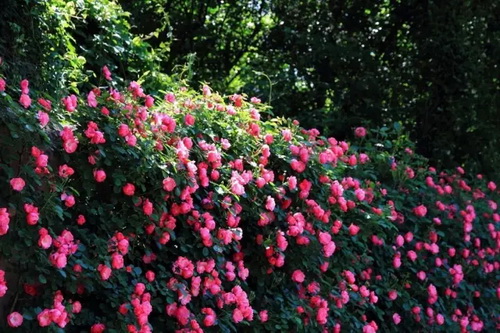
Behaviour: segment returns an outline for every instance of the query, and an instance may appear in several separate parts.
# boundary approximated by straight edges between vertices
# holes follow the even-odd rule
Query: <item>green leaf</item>
[[[46,284],[47,282],[47,281],[44,275],[40,274],[38,277],[38,281],[42,284]]]

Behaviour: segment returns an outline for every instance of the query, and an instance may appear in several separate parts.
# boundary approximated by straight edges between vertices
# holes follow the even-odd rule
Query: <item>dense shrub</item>
[[[497,325],[498,305],[499,193],[495,184],[477,177],[469,179],[461,168],[449,173],[437,172],[415,153],[400,125],[378,130],[354,129],[359,142],[352,144],[322,137],[316,129],[306,130],[285,119],[260,120],[268,110],[257,98],[248,99],[241,95],[221,96],[204,86],[201,93],[183,87],[160,96],[147,96],[138,83],[132,81],[126,90],[118,91],[109,72],[102,70],[108,86],[97,87],[85,95],[70,95],[61,100],[51,100],[50,95],[30,90],[28,81],[18,83],[0,80],[0,168],[0,268],[3,331],[133,332],[166,331],[198,332],[261,331],[305,332],[332,331],[493,331]]]
[[[171,79],[160,71],[161,50],[152,50],[149,44],[137,35],[131,33],[129,21],[130,14],[125,12],[115,0],[81,0],[77,1],[55,0],[3,0],[0,15],[0,35],[10,37],[0,39],[0,63],[5,60],[2,70],[12,81],[29,77],[32,84],[38,86],[42,84],[47,91],[60,91],[68,87],[75,90],[90,86],[90,82],[94,82],[95,74],[104,64],[121,75],[122,79],[135,78],[144,73],[144,84],[154,84],[157,90]]]

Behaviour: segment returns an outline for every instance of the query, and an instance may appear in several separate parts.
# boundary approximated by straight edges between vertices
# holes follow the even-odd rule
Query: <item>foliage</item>
[[[154,82],[157,88],[169,81],[169,77],[159,72],[159,55],[144,41],[130,32],[129,13],[122,10],[120,5],[111,0],[93,1],[73,1],[53,0],[49,1],[33,0],[20,1],[7,0],[0,14],[0,35],[12,37],[0,40],[0,55],[9,67],[3,71],[11,77],[20,80],[25,77],[31,77],[33,83],[39,83],[49,90],[61,92],[68,90],[76,92],[83,87],[90,88],[88,81],[96,78],[94,73],[99,71],[102,66],[107,65],[125,79],[130,75],[135,78],[145,74],[139,81]]]
[[[497,166],[500,161],[499,82],[500,7],[497,1],[463,2],[382,0],[374,1],[293,1],[283,0],[215,1],[157,0],[141,1],[119,0],[130,13],[134,32],[148,37],[148,41],[156,48],[167,50],[161,66],[169,73],[191,53],[197,56],[192,65],[192,83],[209,82],[219,91],[242,91],[250,95],[260,96],[272,106],[276,114],[296,118],[306,127],[316,127],[339,138],[351,138],[350,128],[363,123],[372,127],[379,127],[401,121],[417,144],[417,151],[430,158],[433,165],[451,168],[459,163],[498,178]]]
[[[221,96],[204,85],[201,93],[185,87],[148,96],[136,81],[122,91],[105,67],[99,87],[60,99],[29,87],[29,82],[0,81],[0,130],[1,192],[0,199],[0,292],[8,325],[3,331],[46,332],[146,332],[155,331],[205,332],[317,332],[323,329],[367,332],[411,330],[426,331],[494,331],[498,312],[499,189],[479,176],[471,180],[460,167],[454,172],[436,172],[417,154],[399,123],[377,130],[355,129],[356,142],[352,144],[320,136],[318,129],[304,130],[297,123],[281,118],[262,120],[270,108],[256,99],[239,95]]]
[[[0,18],[0,35],[10,37],[0,39],[0,54],[11,67],[5,72],[16,81],[28,77],[54,91],[89,89],[88,79],[105,64],[125,79],[135,78],[152,91],[165,90],[177,81],[172,74],[186,80],[192,85],[208,82],[216,91],[237,91],[259,97],[272,106],[275,115],[297,118],[304,127],[316,127],[326,134],[342,139],[353,138],[350,129],[361,124],[375,128],[401,122],[409,131],[419,153],[429,158],[433,166],[447,168],[460,165],[500,181],[496,166],[500,163],[499,83],[500,7],[495,0],[480,1],[444,2],[380,0],[374,1],[316,1],[250,0],[246,1],[140,0],[81,0],[73,1],[51,0],[4,0]]]

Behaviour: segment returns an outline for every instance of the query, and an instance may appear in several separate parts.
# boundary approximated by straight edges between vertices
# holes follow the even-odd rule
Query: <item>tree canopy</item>
[[[5,59],[16,60],[23,73],[40,66],[52,74],[55,84],[64,80],[79,82],[78,72],[92,73],[105,64],[117,69],[124,77],[147,72],[142,80],[155,83],[160,76],[177,74],[188,83],[196,85],[206,81],[219,91],[237,91],[258,96],[273,106],[274,114],[297,118],[306,127],[314,127],[341,138],[348,137],[353,127],[361,124],[378,128],[400,120],[417,143],[417,151],[425,155],[437,166],[449,167],[460,164],[497,178],[495,167],[500,161],[500,121],[499,112],[500,6],[495,0],[454,2],[444,1],[404,1],[388,0],[366,1],[268,0],[228,1],[132,0],[70,1],[6,0],[6,9],[0,15],[2,36],[13,36],[0,42],[0,51]]]

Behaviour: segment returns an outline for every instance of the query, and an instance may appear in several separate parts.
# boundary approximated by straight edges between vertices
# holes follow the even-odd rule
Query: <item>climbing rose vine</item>
[[[441,173],[428,166],[423,158],[415,154],[400,125],[379,129],[353,128],[358,141],[351,144],[322,136],[316,129],[306,130],[289,120],[270,118],[267,105],[241,95],[221,96],[205,85],[200,93],[181,86],[168,92],[147,94],[136,81],[120,91],[106,67],[101,85],[85,93],[68,93],[61,97],[32,90],[27,79],[19,83],[0,78],[0,295],[2,331],[25,332],[309,332],[490,331],[498,330],[500,214],[498,209],[499,191],[494,183],[460,169]]]

